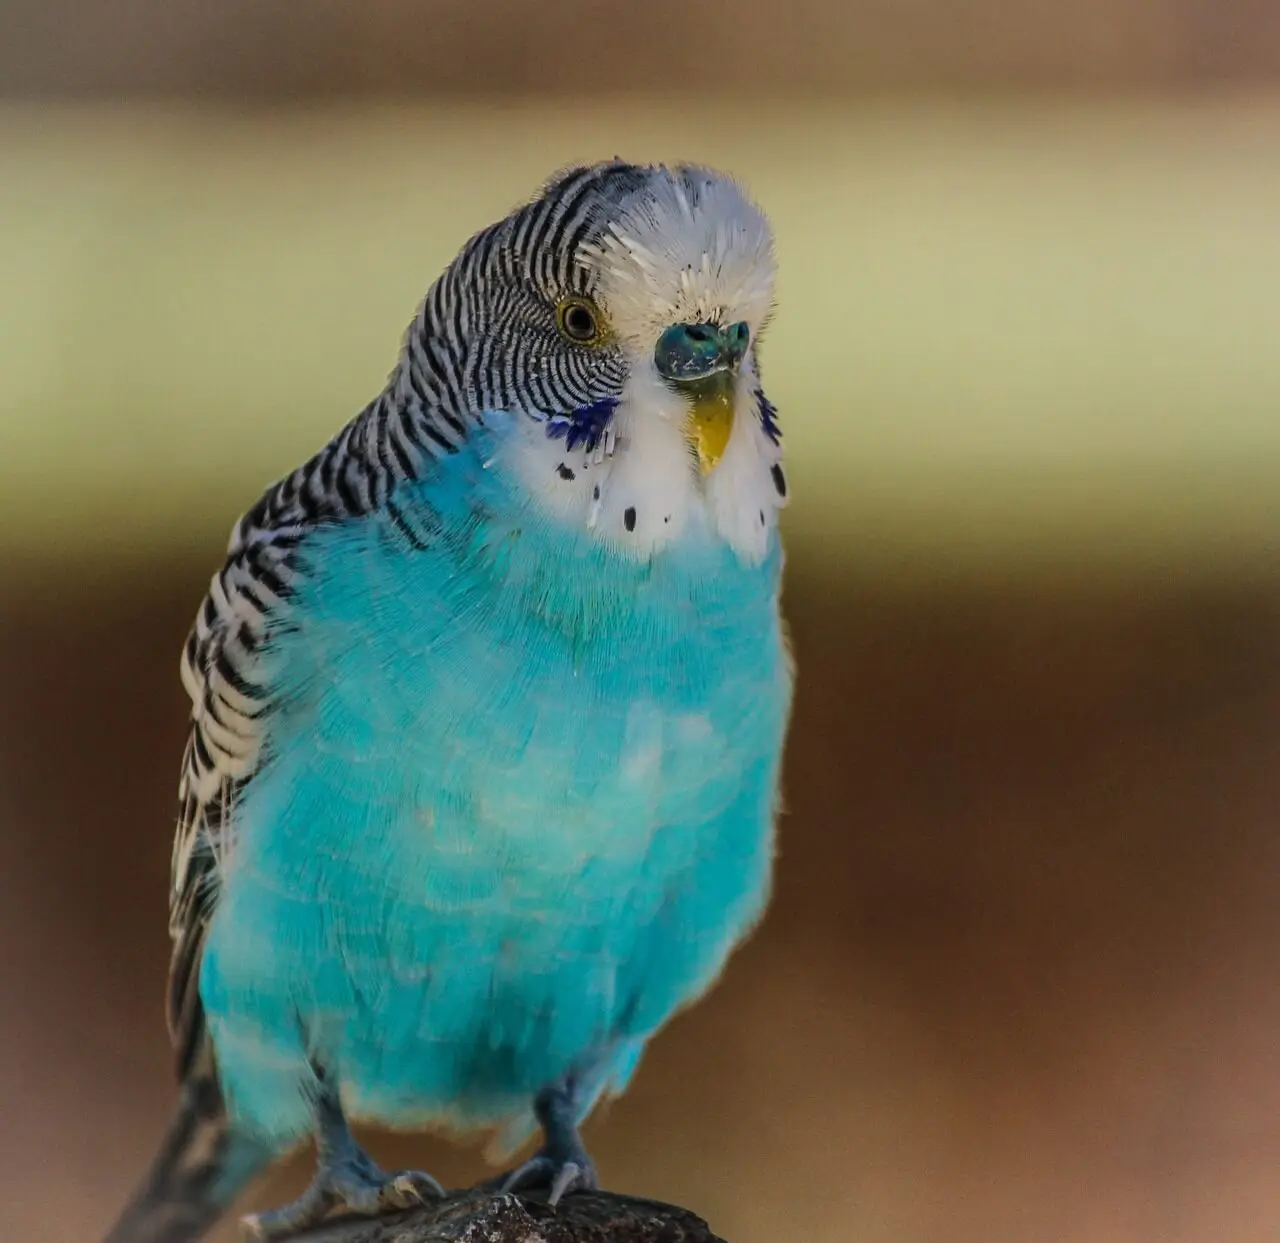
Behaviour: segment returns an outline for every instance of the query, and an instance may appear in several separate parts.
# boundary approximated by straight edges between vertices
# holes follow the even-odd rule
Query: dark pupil
[[[570,335],[579,339],[587,339],[593,336],[595,332],[595,321],[590,311],[584,306],[575,304],[567,309],[565,316],[565,322],[566,328]]]

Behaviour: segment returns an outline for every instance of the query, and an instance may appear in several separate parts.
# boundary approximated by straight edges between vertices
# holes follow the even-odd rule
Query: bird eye
[[[602,336],[598,312],[592,303],[582,298],[567,298],[561,302],[557,309],[557,321],[559,329],[566,338],[579,344],[597,344]]]

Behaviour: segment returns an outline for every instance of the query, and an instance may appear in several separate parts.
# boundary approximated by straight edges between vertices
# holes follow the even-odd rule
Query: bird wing
[[[224,566],[214,576],[183,651],[180,674],[191,701],[190,724],[179,787],[179,813],[171,864],[170,925],[172,944],[167,1013],[180,1074],[184,1077],[200,1054],[205,1029],[197,982],[207,930],[218,903],[223,866],[236,847],[236,805],[269,756],[271,730],[283,702],[284,675],[304,624],[292,601],[311,571],[306,558],[306,537],[322,527],[360,517],[379,508],[412,463],[382,449],[394,418],[387,393],[353,420],[314,457],[271,488],[233,529]]]
[[[287,602],[299,573],[297,547],[303,535],[297,530],[258,531],[243,544],[237,541],[246,524],[243,520],[236,530],[225,566],[214,576],[183,651],[180,674],[191,701],[190,722],[179,785],[179,813],[171,863],[170,932],[173,943],[168,994],[169,1024],[181,1074],[191,1066],[203,1036],[203,1017],[198,992],[198,976],[206,932],[218,900],[222,866],[235,847],[235,805],[262,765],[271,721],[279,706],[276,686],[288,646],[280,641],[291,625]]]

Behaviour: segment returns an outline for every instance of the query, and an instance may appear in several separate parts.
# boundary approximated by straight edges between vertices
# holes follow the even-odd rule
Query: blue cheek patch
[[[587,452],[593,452],[599,445],[605,431],[620,402],[615,398],[605,398],[565,415],[556,415],[547,420],[547,435],[553,439],[564,439],[566,451],[581,447]]]
[[[765,433],[776,446],[781,440],[781,430],[777,418],[777,409],[764,395],[761,389],[757,389],[755,393],[759,409],[762,427]]]

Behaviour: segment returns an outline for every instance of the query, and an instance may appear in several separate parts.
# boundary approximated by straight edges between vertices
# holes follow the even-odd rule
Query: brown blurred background
[[[765,363],[792,457],[790,609],[801,671],[776,906],[717,992],[657,1041],[631,1093],[591,1129],[609,1185],[690,1204],[733,1243],[1249,1243],[1276,1238],[1280,1216],[1280,586],[1275,557],[1280,508],[1280,10],[1272,0],[1083,0],[1078,5],[810,0],[721,4],[312,3],[8,0],[0,16],[0,353],[0,1241],[74,1243],[96,1239],[145,1165],[173,1099],[162,1013],[168,853],[184,715],[176,655],[233,516],[334,429],[380,384],[415,299],[459,243],[563,163],[607,154],[712,160],[740,173],[776,219],[782,277]],[[482,1173],[474,1149],[374,1135],[376,1152],[460,1183]],[[303,1158],[258,1197],[285,1195],[308,1175]]]
[[[703,95],[830,92],[1015,88],[1119,91],[1270,84],[1280,69],[1280,11],[1268,0],[972,0],[960,6],[939,0],[702,0],[651,0],[647,3],[496,0],[310,0],[304,7],[291,0],[117,0],[8,0],[0,12],[0,80],[8,93],[45,98],[189,97],[267,100],[330,99],[337,95],[375,97],[676,91]]]

